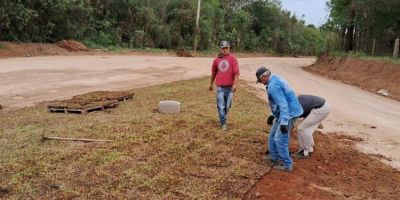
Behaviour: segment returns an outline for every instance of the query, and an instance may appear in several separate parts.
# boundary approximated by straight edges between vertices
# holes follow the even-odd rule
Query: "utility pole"
[[[372,56],[374,56],[375,52],[376,39],[374,37],[373,41],[372,52]]]
[[[393,54],[393,58],[397,58],[399,54],[399,50],[400,40],[398,37],[395,42],[395,45]]]
[[[199,22],[200,14],[200,10],[201,0],[198,0],[197,16],[196,19],[196,26],[194,36],[194,40],[193,49],[195,53],[197,49],[197,44],[198,36],[200,32]]]

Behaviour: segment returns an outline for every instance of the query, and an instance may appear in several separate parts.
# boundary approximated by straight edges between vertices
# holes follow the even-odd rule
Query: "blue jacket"
[[[281,123],[283,125],[287,125],[289,120],[292,118],[301,116],[303,114],[303,110],[296,95],[289,85],[286,80],[276,75],[271,75],[268,81],[267,86],[267,91],[269,103],[273,116],[277,119],[277,123]]]

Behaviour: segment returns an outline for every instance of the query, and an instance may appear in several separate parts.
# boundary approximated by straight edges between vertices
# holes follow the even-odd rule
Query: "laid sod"
[[[13,111],[0,110],[0,198],[29,199],[66,199],[75,198],[98,199],[110,198],[139,199],[240,199],[269,168],[262,156],[265,146],[268,112],[266,103],[256,97],[241,86],[235,94],[233,106],[229,115],[228,131],[224,132],[219,129],[215,101],[215,93],[207,90],[209,79],[197,79],[134,90],[135,99],[121,104],[115,109],[81,115],[75,114],[48,113],[45,104]],[[182,113],[169,115],[158,113],[157,108],[159,100],[174,100],[182,102]],[[64,141],[51,141],[42,139],[43,130],[47,136],[114,140],[110,143],[88,143]]]

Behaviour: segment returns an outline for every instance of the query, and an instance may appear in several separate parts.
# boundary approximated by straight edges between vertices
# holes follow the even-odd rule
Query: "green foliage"
[[[372,42],[375,38],[376,42],[375,54],[387,55],[392,53],[395,39],[400,37],[400,1],[396,0],[384,0],[380,1],[370,0],[331,0],[329,4],[331,11],[331,20],[324,26],[338,33],[340,37],[338,41],[338,46],[340,50],[351,51],[355,50],[370,53],[372,52]]]
[[[0,49],[6,49],[6,46],[1,43],[0,44]]]
[[[152,0],[89,1],[83,0],[60,0],[14,1],[6,0],[0,2],[0,40],[15,41],[53,42],[63,39],[75,39],[95,48],[114,47],[143,48],[143,47],[173,49],[191,49],[194,41],[197,1],[193,0],[170,0],[166,1]],[[221,40],[230,40],[235,51],[275,52],[281,54],[299,54],[310,55],[327,51],[329,41],[333,37],[325,37],[321,31],[313,26],[306,26],[303,21],[298,19],[289,12],[282,10],[279,1],[273,0],[205,0],[201,2],[200,31],[198,45],[198,49],[204,51],[218,49],[218,45]]]

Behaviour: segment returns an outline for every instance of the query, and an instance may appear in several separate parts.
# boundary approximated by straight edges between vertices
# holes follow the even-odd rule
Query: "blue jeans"
[[[217,99],[217,107],[219,115],[220,124],[222,125],[226,124],[226,117],[230,108],[232,104],[233,97],[233,93],[231,87],[217,87],[217,95],[216,93]]]
[[[292,168],[292,160],[289,154],[289,144],[291,129],[293,128],[294,122],[297,118],[290,118],[288,122],[288,129],[289,129],[288,133],[282,133],[280,129],[281,123],[277,122],[274,123],[271,128],[269,135],[268,142],[268,146],[271,157],[271,159],[275,161],[282,160],[285,168]]]

